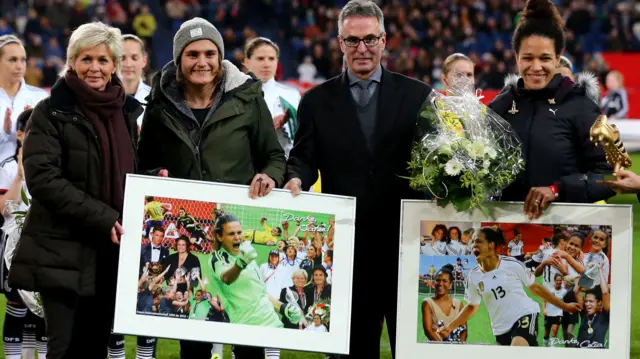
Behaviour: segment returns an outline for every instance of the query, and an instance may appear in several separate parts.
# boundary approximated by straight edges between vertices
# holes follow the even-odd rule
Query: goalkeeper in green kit
[[[294,324],[299,323],[303,314],[297,303],[282,303],[268,294],[265,283],[258,266],[255,260],[258,254],[249,241],[244,241],[241,224],[237,218],[229,214],[225,214],[217,218],[214,229],[217,250],[213,255],[211,263],[213,270],[213,281],[217,294],[225,308],[231,323],[283,328],[283,324],[278,313],[290,320]]]

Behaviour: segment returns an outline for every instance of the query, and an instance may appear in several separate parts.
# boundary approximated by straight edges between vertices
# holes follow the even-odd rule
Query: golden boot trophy
[[[626,151],[624,145],[620,139],[620,134],[615,124],[609,124],[607,116],[603,115],[599,115],[590,130],[590,141],[596,146],[600,146],[604,149],[607,162],[613,165],[614,167],[613,175],[605,176],[605,180],[617,180],[617,172],[622,169],[629,168],[632,164],[631,158]]]

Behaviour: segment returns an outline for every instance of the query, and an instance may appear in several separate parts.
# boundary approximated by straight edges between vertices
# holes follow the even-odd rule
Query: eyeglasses
[[[360,42],[364,43],[366,47],[371,47],[376,46],[379,42],[383,35],[383,34],[377,36],[373,35],[369,35],[363,38],[352,36],[346,37],[341,37],[344,43],[348,47],[354,47],[354,48],[359,46]]]

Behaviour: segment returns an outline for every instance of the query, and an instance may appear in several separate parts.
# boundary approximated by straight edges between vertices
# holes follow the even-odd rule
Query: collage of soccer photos
[[[172,198],[146,196],[144,206],[145,216],[142,225],[140,269],[138,275],[137,314],[178,318],[188,320],[221,322],[319,332],[330,332],[331,295],[333,272],[334,216],[330,214],[292,211],[232,204],[205,202]]]
[[[437,343],[484,345],[555,347],[608,349],[610,313],[610,282],[612,226],[584,225],[559,225],[422,221],[420,239],[420,268],[418,282],[419,293],[417,343]]]

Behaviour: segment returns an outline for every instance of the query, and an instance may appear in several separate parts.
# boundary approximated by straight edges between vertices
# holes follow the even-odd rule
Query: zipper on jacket
[[[526,156],[525,161],[526,167],[528,167],[529,161],[531,154],[530,155],[531,141],[531,132],[533,125],[534,120],[536,116],[537,102],[535,101],[531,102],[532,106],[532,110],[530,118],[530,120],[527,133],[527,139]],[[526,185],[531,186],[531,184],[529,183],[525,183]],[[524,180],[528,182],[526,178]]]
[[[197,143],[187,134],[185,133],[190,140],[193,147],[194,152],[196,159],[200,172],[200,176],[204,175],[202,174],[203,170],[202,168],[203,166],[201,162],[201,153],[200,149],[201,137],[200,135]],[[171,119],[176,122],[180,121],[173,116],[172,116],[166,108],[163,108],[163,112]],[[180,135],[183,131],[179,129],[178,128],[178,132]]]

